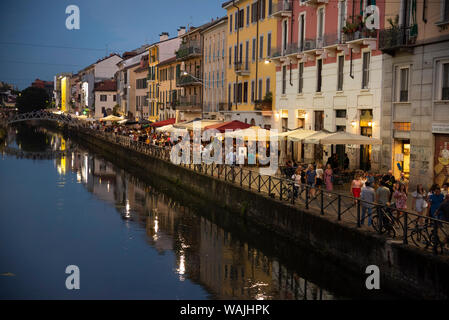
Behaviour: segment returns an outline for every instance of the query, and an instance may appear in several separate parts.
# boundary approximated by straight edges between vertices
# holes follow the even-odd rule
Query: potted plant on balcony
[[[256,100],[255,103],[255,109],[258,110],[271,110],[272,108],[272,94],[271,92],[267,92],[263,99],[264,100]]]

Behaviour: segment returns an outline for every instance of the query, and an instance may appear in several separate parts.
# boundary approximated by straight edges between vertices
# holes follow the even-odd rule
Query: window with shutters
[[[338,72],[337,87],[337,91],[342,91],[343,89],[343,79],[344,61],[345,57],[343,55],[339,55],[341,56],[338,56]]]
[[[301,62],[298,67],[298,93],[302,93],[303,91],[303,80],[304,64]]]

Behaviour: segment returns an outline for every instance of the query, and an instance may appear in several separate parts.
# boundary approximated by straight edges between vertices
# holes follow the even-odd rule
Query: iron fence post
[[[271,176],[268,176],[268,181],[269,179],[268,183],[269,182],[268,194],[270,197],[271,193]]]
[[[408,213],[406,212],[404,212],[404,227],[403,234],[404,232],[403,244],[408,244]]]
[[[309,188],[306,184],[306,201],[305,205],[306,209],[309,209]]]
[[[337,204],[338,210],[338,221],[341,221],[341,196],[342,195],[338,194],[338,200]]]
[[[280,193],[279,197],[280,195],[280,200],[283,200],[283,194],[282,196],[283,186],[282,188],[283,184],[283,182],[284,181],[280,180],[280,186],[279,191],[280,189]]]
[[[321,215],[324,215],[324,195],[322,190],[320,190],[320,207]]]
[[[361,227],[360,218],[360,202],[359,200],[355,200],[357,201],[357,227]]]
[[[242,188],[243,182],[242,183],[243,176],[243,170],[244,169],[240,168],[240,185]]]
[[[294,204],[295,202],[295,184],[293,183],[291,183],[291,203]],[[299,190],[298,191],[299,193]]]
[[[250,169],[249,171],[249,189],[251,189],[251,175],[252,171]]]
[[[434,227],[432,232],[433,236],[432,244],[433,248],[433,252],[436,256],[438,253],[438,247],[437,249],[438,243],[437,239],[438,235],[438,224],[436,220],[433,221]]]
[[[258,190],[259,194],[261,190],[260,182],[261,184],[261,177],[259,172],[258,177]]]
[[[379,229],[379,233],[381,233],[383,226],[383,212],[380,206],[378,208]]]

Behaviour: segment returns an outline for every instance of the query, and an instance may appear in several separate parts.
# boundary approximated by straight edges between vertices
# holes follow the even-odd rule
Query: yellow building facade
[[[227,46],[226,50],[227,60],[227,98],[230,111],[225,114],[226,120],[238,120],[271,129],[273,103],[275,99],[276,72],[275,65],[269,59],[276,44],[277,30],[277,20],[272,15],[274,2],[266,0],[237,0],[224,2],[222,7],[227,10]]]
[[[176,111],[176,107],[179,102],[179,97],[182,96],[182,88],[177,86],[177,82],[179,81],[181,70],[181,62],[177,60],[175,56],[171,58],[163,61],[158,65],[159,79],[159,88],[161,97],[159,107],[160,112],[159,116],[159,120],[166,120],[170,118],[177,118]]]
[[[149,47],[149,60],[148,85],[149,93],[148,97],[149,109],[149,120],[154,121],[158,120],[159,108],[158,102],[159,88],[157,66],[159,63],[159,46],[155,44]]]

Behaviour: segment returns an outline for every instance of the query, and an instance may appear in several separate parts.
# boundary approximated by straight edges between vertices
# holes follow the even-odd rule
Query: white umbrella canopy
[[[109,116],[101,118],[100,120],[103,121],[118,121],[125,120],[121,117],[118,117],[113,115],[109,115]]]
[[[245,129],[241,130],[237,130],[229,134],[228,136],[234,138],[241,138],[244,140],[255,141],[260,140],[267,141],[265,140],[270,140],[270,135],[274,137],[278,137],[277,136],[273,134],[268,130],[262,128],[258,126],[252,126],[252,127]]]
[[[301,141],[306,138],[316,133],[317,133],[317,131],[304,129],[300,128],[301,129],[297,129],[290,131],[284,132],[277,135],[279,137],[287,137],[288,140],[293,141]]]
[[[333,133],[321,138],[320,143],[324,145],[348,144],[351,145],[379,145],[383,142],[379,139],[372,138],[365,136],[342,131],[339,132]]]
[[[169,132],[173,127],[173,125],[171,124],[169,125],[164,126],[157,128],[156,127],[156,132]]]
[[[332,133],[325,131],[317,131],[316,133],[312,134],[307,137],[303,139],[303,143],[308,144],[320,144],[322,140],[323,139],[332,134]]]

